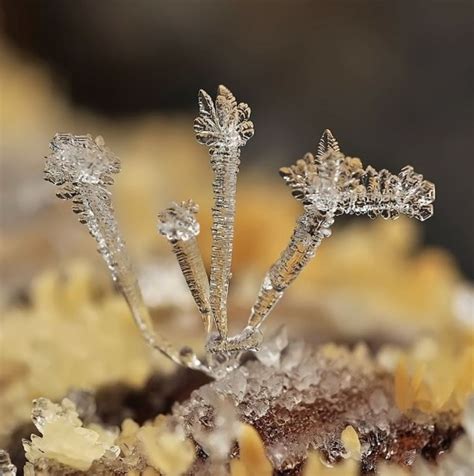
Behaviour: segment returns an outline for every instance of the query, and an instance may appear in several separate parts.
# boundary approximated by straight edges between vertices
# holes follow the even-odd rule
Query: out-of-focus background
[[[471,277],[474,273],[472,221],[472,140],[474,103],[472,46],[474,4],[471,0],[378,2],[374,1],[213,1],[113,0],[109,1],[3,0],[1,18],[3,26],[2,57],[7,53],[10,59],[2,63],[2,227],[13,226],[16,210],[7,209],[22,188],[36,207],[40,200],[26,184],[41,190],[39,172],[47,143],[55,130],[106,134],[98,126],[105,120],[109,126],[128,124],[120,132],[128,137],[143,119],[158,116],[169,125],[179,116],[188,118],[183,127],[192,137],[191,120],[196,111],[196,92],[201,87],[213,92],[217,84],[224,83],[252,106],[257,135],[243,151],[242,170],[256,169],[274,178],[278,167],[292,162],[314,147],[321,130],[330,127],[348,154],[358,156],[375,167],[396,170],[409,163],[437,185],[436,215],[422,227],[426,242],[449,248],[463,271]],[[178,166],[180,160],[195,160],[205,169],[205,152],[197,147],[190,158],[164,154],[161,142],[130,146],[124,159],[127,171],[133,167],[133,155],[145,147],[158,166],[171,161]],[[6,108],[12,100],[9,82],[20,100],[29,95],[24,109]],[[49,99],[66,107],[68,119],[50,107]],[[35,68],[35,72],[15,70],[15,60]],[[149,131],[150,138],[164,133],[158,129]],[[105,136],[113,149],[118,147]]]

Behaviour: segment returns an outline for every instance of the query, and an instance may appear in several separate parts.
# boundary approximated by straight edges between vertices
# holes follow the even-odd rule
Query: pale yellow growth
[[[137,438],[140,443],[141,448],[148,464],[165,476],[179,476],[185,474],[192,464],[195,456],[194,451],[194,446],[190,440],[186,439],[179,429],[174,430],[170,430],[164,425],[157,426],[147,425],[139,429],[137,434]]]
[[[273,468],[267,457],[262,439],[253,426],[246,424],[242,424],[240,434],[238,439],[240,455],[239,459],[232,460],[230,464],[231,476],[271,476],[273,473]]]
[[[356,459],[354,460],[360,461],[361,455],[361,444],[357,433],[355,429],[350,425],[341,432],[341,440],[347,453],[347,458]]]
[[[69,408],[68,412],[63,415],[52,415],[45,420],[42,430],[42,436],[32,435],[30,443],[25,443],[25,452],[27,460],[32,463],[42,458],[47,458],[63,464],[72,468],[84,471],[88,470],[94,461],[100,459],[115,442],[116,434],[96,425],[92,425],[88,428],[83,427],[82,423],[78,417],[73,404],[65,398],[62,404],[63,408]]]
[[[92,389],[110,382],[121,382],[135,386],[142,385],[152,370],[153,357],[135,325],[123,298],[103,284],[103,290],[94,277],[94,268],[75,262],[62,273],[58,270],[45,272],[33,281],[31,296],[32,304],[28,307],[19,307],[3,313],[0,336],[0,413],[2,417],[2,425],[0,429],[0,447],[3,432],[7,433],[20,421],[28,419],[32,400],[39,395],[55,400],[63,397],[72,388]],[[96,297],[97,293],[102,293],[101,297]]]
[[[303,470],[303,476],[358,476],[359,472],[359,465],[355,460],[351,459],[345,460],[334,466],[330,467],[323,464],[319,453],[313,452],[309,454]]]
[[[155,470],[155,469],[151,467],[147,467],[141,474],[141,476],[160,476],[160,473]]]
[[[459,410],[464,407],[467,397],[474,392],[474,347],[467,336],[465,342],[461,338],[455,342],[446,340],[439,342],[429,339],[424,339],[418,342],[411,351],[407,352],[398,351],[394,373],[395,401],[400,410],[405,411],[415,408],[429,412],[444,410]]]

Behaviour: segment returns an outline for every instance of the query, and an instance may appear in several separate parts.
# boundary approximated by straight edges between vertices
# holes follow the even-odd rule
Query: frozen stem
[[[225,86],[219,86],[215,104],[205,91],[199,90],[199,115],[195,120],[194,124],[197,140],[208,147],[211,160],[211,166],[215,175],[213,184],[214,204],[212,211],[213,222],[212,227],[212,240],[210,282],[210,301],[216,329],[221,340],[226,340],[228,334],[227,311],[227,299],[231,270],[234,230],[236,188],[238,169],[240,162],[240,149],[254,134],[253,124],[250,120],[250,107],[244,103],[238,103],[232,93]]]
[[[435,189],[433,184],[425,180],[409,166],[403,168],[398,177],[385,170],[377,171],[370,166],[364,170],[359,159],[344,156],[340,151],[338,143],[330,131],[325,130],[318,144],[316,156],[309,153],[295,164],[280,170],[281,175],[292,191],[293,196],[304,204],[304,212],[298,220],[289,244],[280,257],[272,266],[264,279],[249,318],[248,326],[258,328],[266,318],[283,295],[284,291],[294,280],[311,259],[323,239],[331,234],[330,228],[334,221],[335,216],[343,214],[367,215],[372,218],[379,216],[394,219],[403,214],[423,221],[432,215]]]
[[[196,219],[196,215],[199,206],[190,200],[179,203],[173,203],[159,215],[159,232],[166,237],[172,246],[173,251],[176,256],[181,269],[191,293],[200,313],[207,334],[210,333],[212,325],[212,313],[210,303],[208,278],[196,238],[200,230],[199,224]]]
[[[69,134],[57,134],[50,145],[52,152],[46,159],[44,176],[46,180],[60,187],[56,195],[62,199],[72,199],[73,211],[78,214],[79,221],[87,226],[90,233],[97,243],[99,252],[105,261],[116,284],[122,293],[131,311],[132,315],[144,338],[151,346],[178,364],[204,371],[208,371],[189,348],[178,350],[163,337],[155,332],[151,318],[144,301],[123,240],[120,233],[112,205],[110,192],[107,187],[113,184],[112,175],[120,172],[120,160],[105,146],[101,137],[94,140],[90,135],[76,136]]]

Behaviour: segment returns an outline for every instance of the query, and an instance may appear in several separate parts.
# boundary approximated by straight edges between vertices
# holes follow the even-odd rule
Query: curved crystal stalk
[[[96,240],[99,252],[105,261],[115,282],[125,298],[135,321],[147,342],[153,347],[177,363],[192,368],[208,371],[189,348],[177,350],[163,337],[154,331],[150,315],[144,303],[139,286],[116,221],[111,201],[111,194],[106,186],[114,184],[112,176],[120,171],[120,160],[105,146],[101,137],[94,140],[90,135],[76,136],[69,134],[56,134],[50,145],[52,152],[46,159],[44,178],[58,187],[57,196],[62,199],[72,199],[73,211],[78,214],[79,221],[87,226],[92,237]]]
[[[317,213],[305,211],[298,219],[288,246],[284,249],[279,258],[271,267],[265,277],[254,305],[251,310],[248,326],[258,328],[270,313],[281,298],[285,290],[297,277],[301,271],[314,256],[317,249],[324,238],[330,236],[331,232],[330,227],[334,221],[332,213]]]
[[[221,339],[226,340],[228,331],[227,324],[227,299],[229,283],[231,275],[231,267],[234,231],[236,185],[240,156],[240,149],[254,134],[253,123],[249,120],[251,111],[248,105],[244,103],[238,103],[232,93],[225,86],[219,86],[215,104],[209,95],[202,89],[199,93],[199,116],[195,119],[194,128],[198,142],[208,147],[211,158],[211,165],[215,175],[213,183],[214,205],[212,212],[213,219],[212,230],[212,243],[210,281],[210,301],[216,329]]]
[[[212,324],[212,313],[210,305],[209,288],[209,283],[207,273],[201,256],[196,238],[200,230],[196,217],[198,210],[198,205],[190,200],[179,203],[173,203],[166,209],[158,215],[160,222],[158,228],[160,233],[165,236],[171,244],[185,279],[201,315],[206,332],[209,334]]]
[[[258,327],[269,314],[281,297],[284,291],[314,255],[316,249],[324,237],[330,236],[330,228],[336,216],[342,214],[366,214],[373,219],[378,216],[395,219],[402,214],[422,220],[429,218],[432,214],[435,189],[433,184],[414,172],[412,167],[407,166],[396,176],[385,170],[377,171],[370,166],[363,170],[360,159],[343,156],[337,142],[329,130],[325,130],[319,143],[315,157],[310,153],[290,167],[282,168],[280,172],[295,198],[303,203],[305,211],[298,221],[290,243],[266,275],[249,319],[249,326]]]

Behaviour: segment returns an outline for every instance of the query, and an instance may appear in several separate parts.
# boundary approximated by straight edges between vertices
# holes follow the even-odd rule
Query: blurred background
[[[437,185],[436,215],[422,226],[426,242],[450,249],[466,276],[474,276],[472,219],[473,129],[473,2],[469,0],[380,2],[376,1],[212,1],[112,0],[108,1],[78,0],[71,2],[60,0],[2,0],[3,51],[11,58],[2,65],[2,226],[10,226],[15,216],[7,207],[26,181],[41,192],[41,177],[32,173],[40,170],[47,143],[54,132],[73,126],[75,132],[102,133],[113,149],[118,149],[98,126],[105,122],[110,126],[127,124],[120,133],[129,136],[131,128],[148,117],[155,116],[173,121],[185,116],[188,136],[192,136],[192,118],[196,111],[196,93],[200,87],[212,92],[222,82],[252,106],[256,135],[243,152],[242,171],[258,169],[274,179],[279,166],[289,164],[314,147],[322,129],[331,128],[347,154],[357,156],[373,166],[397,171],[408,163]],[[13,99],[4,84],[12,81],[18,90],[14,61],[42,70],[41,82],[30,70],[16,71],[26,91],[18,91],[19,101],[26,93],[36,123],[30,119],[28,104],[23,111],[7,111],[5,103]],[[159,143],[148,145],[156,164],[182,159],[164,155]],[[67,119],[47,99],[67,105]],[[196,148],[201,164],[205,168],[204,151]],[[126,161],[139,151],[130,149]],[[39,197],[29,199],[38,207]]]

